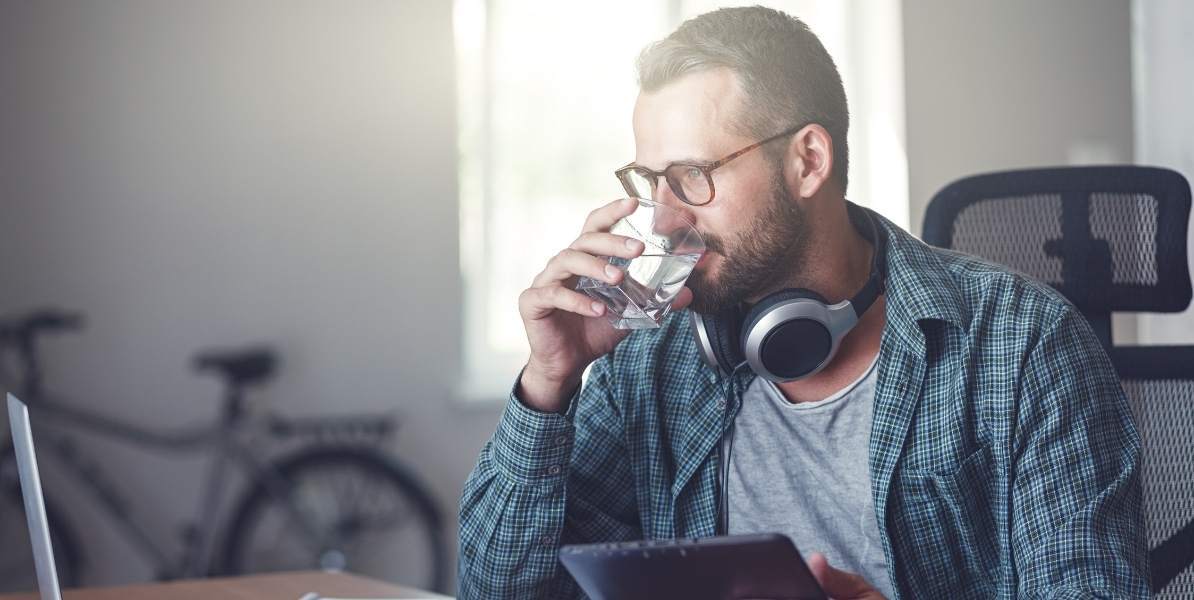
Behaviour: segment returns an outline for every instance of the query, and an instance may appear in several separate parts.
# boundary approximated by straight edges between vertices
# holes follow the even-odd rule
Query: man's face
[[[798,203],[789,195],[781,163],[770,158],[763,147],[741,156],[712,172],[717,195],[711,203],[694,207],[679,200],[661,180],[655,200],[683,211],[705,238],[707,250],[686,284],[695,292],[691,310],[707,315],[744,301],[753,301],[783,284],[790,274],[801,269],[807,243],[806,223]],[[675,162],[710,163],[757,141],[735,133],[732,124],[744,99],[735,74],[725,68],[688,74],[653,92],[640,94],[635,106],[633,123],[636,145],[636,163],[658,171]],[[777,140],[773,144],[784,145],[788,140]]]

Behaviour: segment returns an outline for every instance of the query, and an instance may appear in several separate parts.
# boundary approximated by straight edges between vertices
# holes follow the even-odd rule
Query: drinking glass
[[[606,305],[606,317],[615,328],[624,329],[657,328],[670,311],[671,305],[706,248],[701,236],[682,211],[649,200],[639,199],[636,211],[617,222],[610,229],[611,233],[633,238],[643,242],[645,249],[641,255],[633,259],[605,257],[609,263],[624,271],[626,275],[617,286],[586,277],[580,277],[576,289]]]

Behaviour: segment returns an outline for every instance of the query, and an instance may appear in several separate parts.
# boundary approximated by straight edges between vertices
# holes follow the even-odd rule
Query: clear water
[[[610,257],[608,262],[626,271],[626,277],[616,286],[585,277],[581,278],[577,286],[578,290],[604,303],[607,308],[606,317],[616,329],[657,328],[670,311],[671,305],[699,259],[700,255],[693,254],[677,255],[645,254],[633,259]]]

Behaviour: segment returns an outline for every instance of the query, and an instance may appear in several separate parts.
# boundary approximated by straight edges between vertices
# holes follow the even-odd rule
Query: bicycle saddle
[[[199,371],[214,371],[226,378],[231,385],[242,385],[265,380],[272,376],[278,362],[277,355],[273,349],[266,347],[254,347],[234,350],[213,350],[198,354],[194,360],[195,368]]]

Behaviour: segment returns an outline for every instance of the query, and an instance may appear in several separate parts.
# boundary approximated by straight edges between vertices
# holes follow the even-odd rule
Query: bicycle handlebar
[[[0,320],[0,341],[6,342],[10,340],[17,342],[27,341],[42,333],[49,333],[81,330],[84,326],[85,318],[82,313],[50,308],[36,309],[24,316]]]

